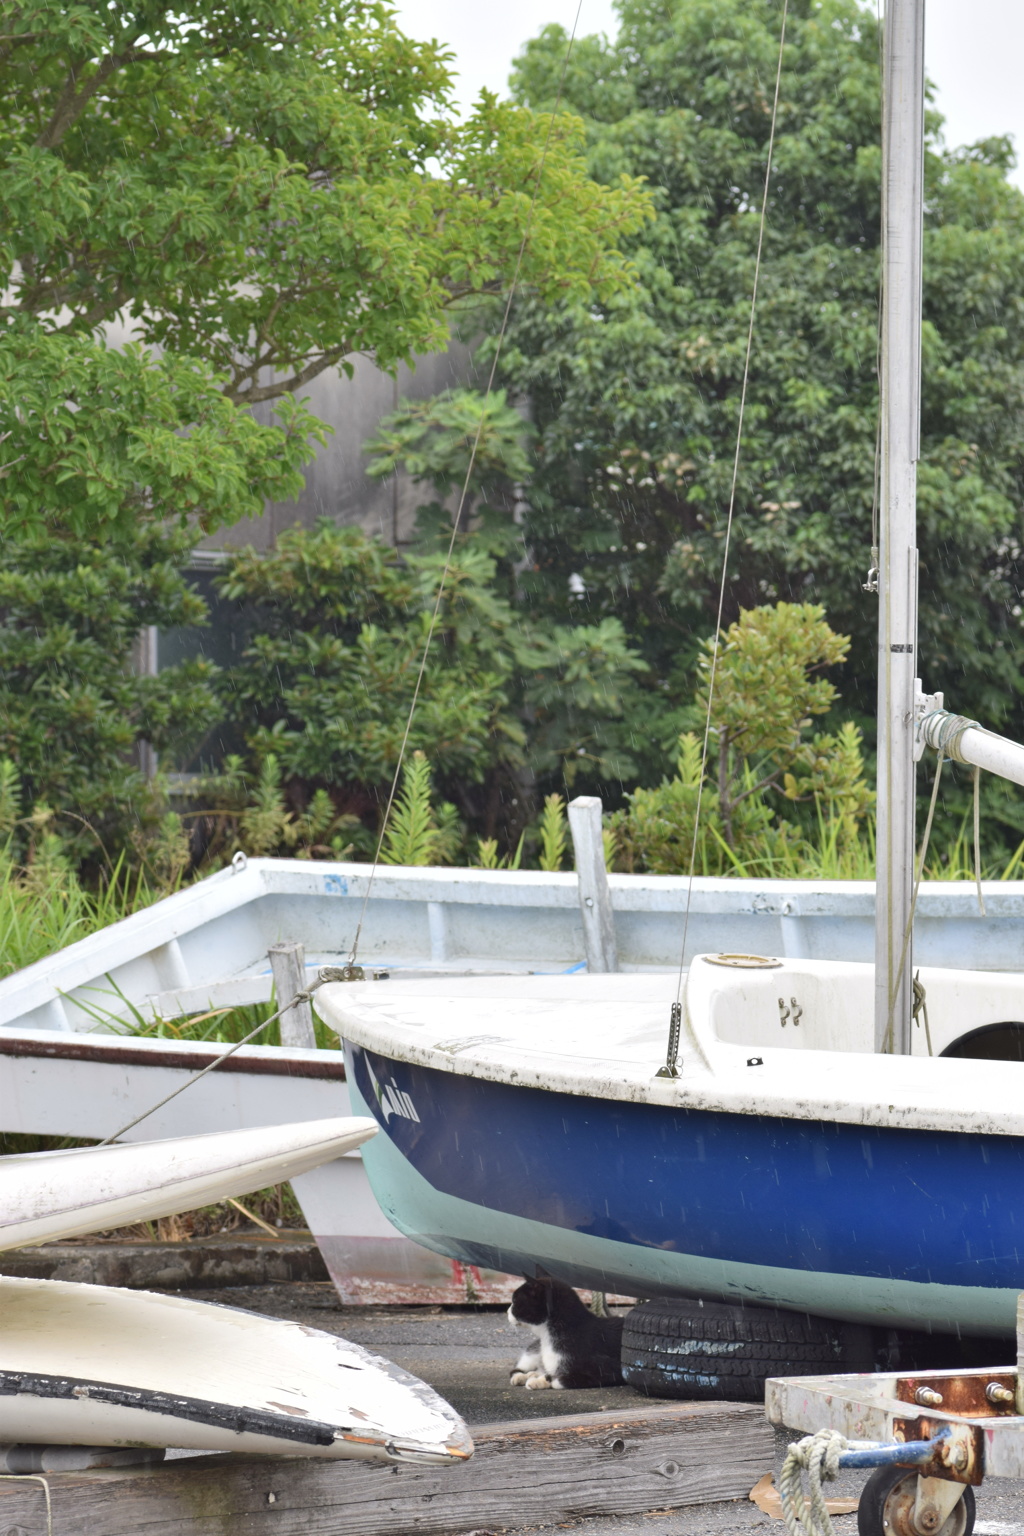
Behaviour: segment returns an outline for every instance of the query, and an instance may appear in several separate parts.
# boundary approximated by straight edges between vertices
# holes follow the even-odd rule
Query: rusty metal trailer
[[[784,1470],[781,1491],[797,1531],[828,1531],[827,1516],[814,1512],[821,1476],[834,1475],[835,1469],[874,1469],[861,1494],[858,1516],[859,1536],[969,1536],[974,1527],[974,1490],[986,1478],[1024,1478],[1024,1294],[1018,1301],[1016,1366],[949,1372],[939,1370],[778,1379],[766,1383],[766,1414],[775,1426],[804,1431],[810,1437],[794,1448],[787,1470],[798,1475],[801,1466],[811,1473],[811,1498],[794,1495],[792,1474],[788,1494]]]

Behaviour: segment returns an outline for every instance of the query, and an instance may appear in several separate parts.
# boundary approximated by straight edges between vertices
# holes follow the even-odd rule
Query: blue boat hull
[[[1024,1138],[871,1127],[648,1105],[511,1086],[401,1062],[346,1044],[352,1113],[374,1115],[384,1132],[365,1145],[362,1156],[376,1198],[399,1230],[431,1249],[464,1262],[527,1275],[541,1268],[572,1283],[639,1295],[694,1295],[772,1304],[865,1323],[1001,1335],[1014,1333],[1016,1298],[1024,1283]]]

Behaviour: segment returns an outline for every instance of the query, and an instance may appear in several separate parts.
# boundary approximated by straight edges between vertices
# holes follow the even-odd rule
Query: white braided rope
[[[822,1489],[822,1482],[835,1478],[839,1468],[839,1458],[848,1445],[846,1438],[837,1431],[825,1428],[790,1445],[780,1476],[779,1490],[784,1522],[789,1536],[834,1536],[834,1529]],[[807,1472],[808,1494],[803,1493],[803,1471]]]
[[[0,1474],[0,1481],[24,1482],[31,1481],[42,1485],[46,1504],[47,1536],[53,1536],[53,1517],[50,1486],[47,1478],[41,1475],[25,1473],[26,1474]],[[13,1531],[20,1531],[22,1527],[13,1527]]]

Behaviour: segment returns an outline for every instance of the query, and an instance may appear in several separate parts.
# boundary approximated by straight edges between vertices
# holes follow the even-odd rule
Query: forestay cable
[[[349,979],[360,979],[356,967],[357,952],[368,904],[403,767],[404,759],[443,598],[485,419],[482,410],[452,525],[452,531],[430,620],[394,773],[348,960]],[[524,255],[531,231],[545,165],[581,12],[583,0],[578,0],[577,10],[563,62],[554,104],[537,171],[536,180],[500,326],[484,396],[485,408],[492,391],[512,305],[518,285]]]
[[[251,1043],[272,1024],[297,1004],[310,1001],[316,990],[325,983],[347,979],[340,967],[321,967],[316,979],[305,989],[297,993],[286,1003],[241,1039],[231,1044],[210,1063],[186,1079],[184,1083],[153,1104],[143,1112],[98,1143],[99,1147],[115,1143],[125,1134],[214,1070],[244,1046]],[[233,1007],[224,1012],[234,1012]]]
[[[756,251],[730,490],[725,531],[716,621],[708,686],[707,704],[689,866],[687,892],[675,1001],[672,1008],[669,1041],[665,1067],[659,1070],[659,1075],[676,1077],[681,1017],[681,1005],[686,946],[691,908],[703,788],[707,765],[715,683],[716,679],[739,470],[767,210],[776,134],[789,0],[783,0],[779,48]]]

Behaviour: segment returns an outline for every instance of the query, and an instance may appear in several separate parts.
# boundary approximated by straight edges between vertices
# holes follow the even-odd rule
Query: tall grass
[[[74,872],[58,859],[41,860],[24,871],[16,865],[7,849],[0,848],[0,977],[6,976],[149,905],[162,893],[151,889],[141,873],[129,873],[123,857],[96,891],[84,890]]]
[[[230,1006],[197,1014],[168,1018],[144,1014],[121,990],[109,976],[106,988],[97,990],[90,1001],[81,991],[76,994],[76,1004],[94,1019],[94,1029],[145,1038],[156,1038],[215,1044],[236,1044],[245,1039],[262,1024],[267,1024],[251,1043],[262,1045],[280,1045],[280,1020],[268,1022],[281,1006],[275,992],[266,1003]],[[339,1036],[314,1014],[315,1045],[321,1049],[340,1049]]]

